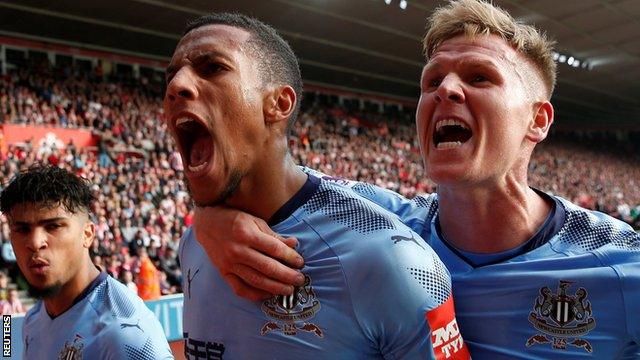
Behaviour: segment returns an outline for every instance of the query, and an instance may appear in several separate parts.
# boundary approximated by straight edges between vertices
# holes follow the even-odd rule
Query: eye
[[[486,76],[482,75],[474,75],[472,78],[471,83],[480,83],[489,81],[489,80]]]
[[[45,225],[45,229],[48,231],[55,231],[62,227],[62,225],[58,223],[50,223]]]
[[[438,76],[430,78],[425,82],[425,88],[428,89],[433,89],[439,87],[442,82],[442,77]]]
[[[221,63],[213,62],[208,62],[203,65],[201,69],[201,72],[203,76],[210,76],[220,72],[220,71],[224,70],[224,68]]]
[[[29,227],[25,226],[14,226],[10,228],[11,232],[17,234],[25,234],[29,232]]]

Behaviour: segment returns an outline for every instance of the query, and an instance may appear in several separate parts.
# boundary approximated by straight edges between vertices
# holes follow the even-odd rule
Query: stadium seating
[[[0,124],[18,124],[90,130],[101,138],[96,146],[82,147],[71,144],[62,150],[54,146],[39,146],[28,141],[19,145],[0,144],[0,169],[3,184],[22,168],[37,162],[45,162],[65,167],[91,180],[97,199],[93,212],[98,234],[91,249],[94,262],[127,284],[135,283],[140,267],[138,248],[145,247],[156,266],[162,273],[160,286],[163,294],[180,292],[181,275],[177,262],[177,250],[180,236],[191,223],[193,214],[189,194],[183,181],[182,162],[162,123],[162,84],[151,79],[107,78],[101,74],[82,72],[69,68],[55,68],[46,63],[39,63],[12,70],[0,80]],[[424,177],[414,126],[411,122],[373,111],[349,110],[338,103],[321,105],[317,102],[306,102],[291,137],[291,152],[297,162],[335,176],[366,181],[391,189],[409,197],[435,191],[436,185]],[[532,186],[562,196],[585,207],[606,212],[640,228],[640,157],[636,149],[626,148],[614,139],[581,137],[575,134],[555,134],[535,151],[530,168]],[[14,281],[24,286],[14,263],[3,257],[0,266],[9,271]],[[0,219],[0,242],[8,243],[8,224]]]

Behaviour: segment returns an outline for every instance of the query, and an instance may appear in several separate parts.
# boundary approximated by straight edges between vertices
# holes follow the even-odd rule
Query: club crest
[[[84,345],[83,343],[84,337],[76,333],[75,337],[72,343],[69,343],[69,341],[66,341],[64,346],[60,352],[58,356],[58,360],[83,360],[83,351]]]
[[[260,335],[265,335],[272,331],[280,331],[287,335],[294,336],[299,331],[303,331],[312,333],[321,338],[325,337],[323,331],[315,324],[308,322],[319,311],[321,306],[313,289],[310,285],[310,277],[305,274],[305,284],[301,287],[296,287],[292,295],[287,296],[279,295],[263,302],[261,309],[267,317],[273,320],[263,325],[260,331]]]
[[[591,303],[587,299],[587,290],[581,287],[572,295],[567,291],[573,282],[560,280],[558,286],[557,292],[553,294],[549,287],[540,288],[540,293],[535,302],[534,308],[528,319],[539,332],[528,339],[525,345],[529,347],[538,344],[550,344],[554,349],[565,350],[568,345],[583,349],[590,354],[594,350],[589,342],[581,338],[596,327],[596,322],[592,315]]]

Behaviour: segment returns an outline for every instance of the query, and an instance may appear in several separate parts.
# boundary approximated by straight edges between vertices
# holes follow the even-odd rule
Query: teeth
[[[439,120],[436,124],[436,130],[437,130],[444,126],[448,126],[455,125],[463,127],[465,129],[469,129],[469,127],[463,122],[459,120],[455,119],[442,119],[444,120]]]
[[[205,168],[205,167],[208,163],[209,162],[205,162],[201,164],[196,166],[190,165],[188,165],[189,170],[192,172],[197,172]]]
[[[437,145],[437,149],[449,149],[458,147],[462,145],[462,142],[458,141],[454,141],[456,142],[442,142]]]
[[[176,127],[180,127],[180,126],[189,122],[193,122],[196,121],[190,118],[179,118],[176,122]]]

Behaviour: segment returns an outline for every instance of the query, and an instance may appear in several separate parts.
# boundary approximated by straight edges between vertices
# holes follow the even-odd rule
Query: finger
[[[301,268],[304,264],[304,260],[295,250],[290,247],[283,241],[271,235],[263,233],[257,233],[251,242],[250,247],[284,263],[294,268]]]
[[[275,259],[272,258],[258,251],[250,249],[244,253],[245,254],[242,261],[235,262],[232,272],[238,275],[237,267],[243,266],[247,266],[252,268],[264,277],[289,285],[302,286],[304,283],[304,276],[299,270],[293,269]],[[251,285],[254,285],[247,279],[242,279]]]
[[[235,294],[239,296],[247,299],[252,301],[256,301],[265,300],[274,296],[271,293],[255,288],[249,286],[237,276],[232,274],[230,274],[224,277],[229,284],[232,288]]]
[[[260,234],[255,234],[257,242],[252,247],[295,268],[302,268],[304,265],[304,260],[294,249],[298,243],[297,239],[292,237],[286,238],[275,232],[261,219],[255,218],[254,221],[260,231],[264,234],[278,240],[279,242],[274,241],[268,237],[260,236]],[[287,245],[283,247],[281,244]]]
[[[240,264],[238,264],[235,269],[236,274],[244,283],[250,287],[265,291],[272,294],[288,295],[292,294],[294,290],[293,286],[267,277],[263,274],[248,266]]]
[[[281,241],[283,241],[286,245],[292,249],[295,249],[298,245],[299,243],[297,239],[293,237],[289,237],[287,238],[281,237]]]

